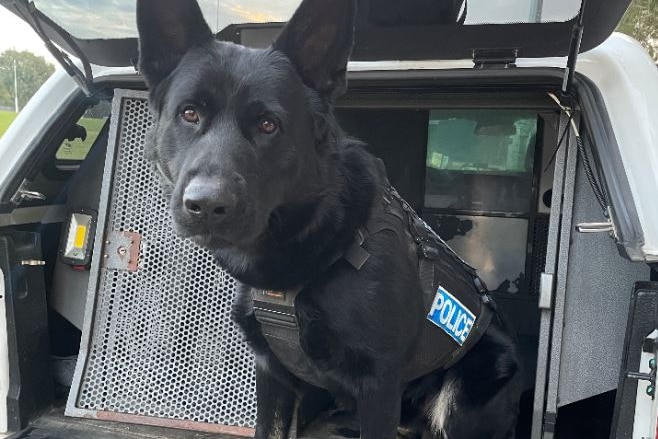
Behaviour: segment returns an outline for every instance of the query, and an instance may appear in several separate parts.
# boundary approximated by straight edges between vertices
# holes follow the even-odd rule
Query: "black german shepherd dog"
[[[140,68],[149,85],[154,127],[148,138],[147,157],[155,164],[168,197],[177,233],[213,251],[218,263],[240,282],[233,314],[256,355],[257,406],[257,439],[287,439],[294,419],[303,420],[317,399],[307,395],[327,395],[356,414],[362,439],[394,439],[407,419],[417,438],[461,439],[514,437],[521,385],[519,362],[512,338],[496,316],[477,342],[457,363],[413,377],[408,370],[433,348],[432,339],[422,334],[446,334],[430,323],[419,273],[419,254],[405,221],[393,221],[380,232],[371,234],[363,244],[368,257],[359,269],[338,256],[352,248],[358,230],[387,213],[378,207],[390,191],[379,161],[365,151],[361,143],[345,134],[334,119],[333,102],[346,90],[346,71],[353,44],[356,9],[355,0],[305,0],[270,49],[252,49],[215,40],[195,0],[137,0],[140,45]],[[254,308],[254,292],[295,292],[295,316],[298,326],[298,363],[274,351]],[[448,289],[466,288],[448,279],[443,280]],[[465,274],[456,269],[454,277],[464,279]]]

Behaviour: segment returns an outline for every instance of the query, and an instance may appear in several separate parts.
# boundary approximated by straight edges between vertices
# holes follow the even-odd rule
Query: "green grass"
[[[0,137],[3,137],[2,136],[16,117],[16,113],[8,111],[0,111]]]
[[[82,118],[78,123],[86,128],[87,132],[87,136],[85,141],[78,139],[73,141],[65,140],[63,142],[56,154],[56,160],[79,161],[83,160],[86,156],[97,137],[105,122],[105,119]]]
[[[82,118],[78,123],[86,128],[87,132],[87,136],[85,141],[78,139],[73,141],[65,140],[62,143],[56,154],[56,159],[61,160],[80,161],[84,159],[97,137],[105,122],[106,119]],[[16,117],[16,113],[8,111],[0,111],[0,138],[2,136]]]

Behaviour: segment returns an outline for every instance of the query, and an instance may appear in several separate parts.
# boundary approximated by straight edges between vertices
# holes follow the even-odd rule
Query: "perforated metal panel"
[[[140,92],[117,92],[114,104],[112,129],[106,162],[104,187],[99,216],[99,236],[96,241],[82,347],[67,413],[73,415],[161,424],[204,430],[249,434],[255,423],[255,382],[253,357],[229,316],[235,281],[216,265],[208,252],[174,235],[167,204],[152,168],[144,159],[145,134],[151,123],[146,96]],[[108,252],[116,250],[110,241],[117,232],[134,232],[142,235],[137,271],[107,268]]]

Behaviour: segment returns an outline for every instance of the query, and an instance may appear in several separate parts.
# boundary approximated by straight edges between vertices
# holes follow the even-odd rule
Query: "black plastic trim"
[[[5,298],[7,313],[7,325],[9,372],[9,387],[7,397],[7,407],[8,429],[13,432],[26,427],[29,421],[49,406],[53,399],[53,384],[50,366],[46,293],[43,267],[24,265],[20,261],[27,260],[43,260],[40,234],[24,232],[15,232],[0,234],[0,266],[5,276]]]

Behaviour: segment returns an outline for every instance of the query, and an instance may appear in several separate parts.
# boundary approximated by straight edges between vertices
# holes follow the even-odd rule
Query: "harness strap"
[[[273,337],[294,346],[299,346],[299,324],[295,309],[295,301],[297,296],[303,288],[300,287],[294,290],[284,292],[252,289],[252,295],[254,303],[254,313],[256,318],[261,324],[261,330],[266,337]]]
[[[373,215],[366,225],[358,229],[354,240],[350,247],[342,254],[337,255],[328,266],[331,266],[343,258],[357,270],[361,269],[372,255],[363,247],[369,236],[387,229],[397,231],[390,221],[393,217],[405,226],[418,248],[418,270],[423,293],[428,297],[432,297],[436,293],[434,282],[435,268],[434,261],[444,255],[458,262],[471,275],[483,305],[470,334],[463,345],[454,349],[448,356],[439,356],[431,370],[450,367],[459,361],[480,339],[487,329],[495,313],[495,308],[484,283],[477,275],[476,270],[461,258],[417,215],[413,209],[397,192],[392,186],[387,185],[383,195],[383,209],[387,216]],[[304,289],[303,285],[288,291],[252,290],[255,317],[260,323],[262,332],[276,355],[300,366],[298,370],[303,370],[308,361],[300,344],[300,328],[295,306],[295,301],[300,292]],[[307,382],[320,386],[309,376]]]

